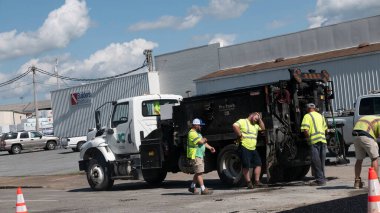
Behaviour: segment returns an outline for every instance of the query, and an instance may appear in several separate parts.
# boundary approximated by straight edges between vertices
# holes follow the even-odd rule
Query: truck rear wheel
[[[238,153],[238,146],[234,144],[230,144],[223,148],[219,154],[217,160],[217,170],[220,180],[224,183],[230,185],[236,186],[240,186],[244,182],[244,178],[243,178],[241,161],[240,157]]]
[[[284,172],[284,180],[287,181],[294,181],[303,179],[309,171],[310,169],[310,165],[305,165],[303,166],[291,167],[287,168]]]
[[[111,188],[113,186],[114,182],[111,178],[110,172],[108,168],[104,159],[97,159],[95,158],[90,160],[89,165],[86,172],[87,176],[87,179],[90,186],[93,190],[101,191],[102,190],[107,190]]]
[[[157,185],[161,183],[165,180],[167,173],[168,172],[164,170],[166,169],[160,168],[162,169],[143,169],[142,171],[143,179],[148,183],[153,185]]]

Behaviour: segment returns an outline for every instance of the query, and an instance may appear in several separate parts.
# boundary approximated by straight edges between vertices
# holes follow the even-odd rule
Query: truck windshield
[[[365,98],[361,99],[359,109],[359,114],[362,115],[373,115],[380,114],[380,97],[372,97],[370,98]]]
[[[144,117],[151,116],[158,116],[160,115],[160,111],[161,105],[178,103],[178,100],[166,100],[159,99],[159,100],[142,101],[142,114]]]

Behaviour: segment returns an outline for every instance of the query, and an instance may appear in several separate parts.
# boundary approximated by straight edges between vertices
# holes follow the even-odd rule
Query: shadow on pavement
[[[155,186],[156,185],[151,185],[143,181],[130,182],[126,183],[115,184],[110,191],[125,191],[132,190],[151,189],[155,188],[166,189],[177,189],[182,188],[187,191],[187,188],[190,186],[191,182],[190,180],[167,180],[162,183],[162,184]],[[240,188],[238,187],[233,187],[224,185],[219,179],[206,179],[205,181],[205,185],[215,190],[234,190]],[[83,188],[70,190],[67,192],[91,192],[93,191],[89,186],[88,188]]]
[[[333,213],[340,212],[338,213],[351,212],[359,213],[364,212],[362,213],[367,212],[367,194],[362,194],[354,196],[325,202],[324,202],[305,206],[296,208],[291,210],[283,211],[281,212],[286,213],[305,213],[303,212],[312,213],[317,213],[321,212],[326,213]]]

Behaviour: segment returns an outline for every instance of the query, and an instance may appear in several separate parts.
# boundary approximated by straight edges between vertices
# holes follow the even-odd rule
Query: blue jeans
[[[312,168],[314,171],[314,175],[316,179],[317,182],[322,183],[326,182],[325,173],[324,166],[325,168],[326,150],[326,143],[318,142],[318,143],[311,145],[312,161],[312,165],[311,163]]]

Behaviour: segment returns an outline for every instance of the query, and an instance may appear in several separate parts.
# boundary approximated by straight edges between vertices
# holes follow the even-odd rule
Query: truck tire
[[[343,154],[343,149],[345,149],[347,155],[348,148],[345,144],[342,134],[339,132],[337,132],[339,141],[338,143],[336,136],[335,138],[335,134],[331,134],[327,139],[327,147],[330,154],[334,157],[338,156]]]
[[[16,145],[12,145],[11,150],[11,154],[20,154],[22,149],[21,145],[15,144]]]
[[[309,171],[310,169],[310,165],[303,165],[305,166],[290,167],[284,170],[284,174],[283,175],[284,181],[293,181],[302,180],[306,175]]]
[[[143,179],[148,183],[154,185],[158,185],[162,183],[165,179],[167,174],[167,171],[166,170],[162,168],[163,169],[143,169],[142,172]]]
[[[111,179],[110,171],[104,159],[100,158],[94,158],[89,161],[89,164],[86,172],[87,178],[89,184],[92,189],[98,191],[108,190],[113,187],[114,182],[115,181]]]
[[[238,152],[238,146],[234,144],[230,144],[223,148],[218,155],[217,162],[217,170],[220,180],[224,183],[228,185],[236,186],[240,186],[243,184],[244,180],[242,170],[241,160],[239,155]]]
[[[78,142],[78,143],[75,151],[78,152],[80,151],[80,149],[85,142],[86,141],[82,141]]]
[[[54,150],[56,147],[56,142],[54,141],[48,141],[46,145],[45,150]]]

